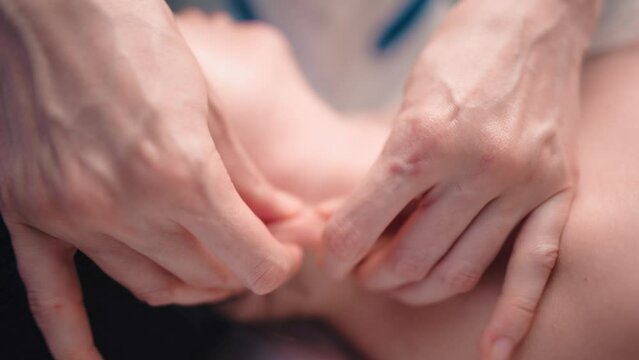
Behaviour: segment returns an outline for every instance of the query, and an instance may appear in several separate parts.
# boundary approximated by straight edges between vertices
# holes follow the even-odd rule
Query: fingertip
[[[282,250],[276,253],[275,258],[262,262],[263,266],[256,270],[256,277],[249,283],[248,287],[257,295],[265,295],[272,292],[286,283],[297,273],[301,266],[303,258],[303,250],[297,245],[288,243],[286,244],[281,244]]]
[[[514,349],[514,344],[515,344],[513,340],[506,337],[502,337],[494,341],[490,349],[490,358],[493,360],[507,360],[511,358],[512,353]]]

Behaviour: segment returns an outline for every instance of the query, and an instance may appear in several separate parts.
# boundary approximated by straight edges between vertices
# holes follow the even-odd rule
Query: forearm
[[[53,119],[69,127],[75,127],[84,110],[98,108],[120,109],[122,104],[138,104],[129,108],[126,115],[114,116],[103,114],[110,119],[110,124],[125,126],[127,122],[149,116],[150,109],[165,100],[154,99],[155,92],[161,92],[156,76],[146,76],[156,72],[155,67],[160,68],[168,53],[188,54],[186,45],[178,32],[169,9],[163,1],[153,0],[118,1],[72,0],[52,0],[48,1],[24,0],[7,1],[0,0],[0,14],[3,19],[2,36],[4,42],[19,50],[6,53],[0,57],[3,66],[14,69],[11,73],[24,79],[22,83],[13,82],[11,86],[20,86],[24,89],[31,85],[38,98],[45,99],[47,104],[55,103],[66,111],[61,115],[57,109],[42,109],[48,113],[55,112]],[[107,130],[112,131],[120,126],[110,126]],[[141,87],[140,80],[145,80],[145,85]]]
[[[543,91],[534,90],[535,95],[551,97],[556,91],[565,96],[566,90],[560,87],[570,85],[574,89],[578,81],[582,61],[598,15],[600,0],[578,1],[538,0],[507,1],[495,0],[465,0],[457,5],[448,15],[422,53],[414,70],[413,79],[429,76],[429,81],[409,82],[408,86],[416,94],[438,86],[448,89],[451,101],[458,106],[470,98],[493,105],[497,99],[507,99],[520,86],[544,87]],[[423,95],[415,98],[406,97],[405,102],[423,103]],[[552,79],[564,79],[560,82],[550,81]],[[549,81],[536,81],[541,77]]]
[[[114,0],[110,1],[80,0],[0,0],[0,15],[13,31],[11,34],[17,41],[24,42],[30,52],[35,51],[36,46],[46,53],[73,48],[76,45],[84,48],[85,55],[89,55],[89,49],[96,51],[116,30],[123,31],[140,24],[150,27],[161,29],[170,27],[174,30],[169,9],[163,0]]]
[[[446,22],[449,25],[457,27],[471,27],[476,31],[515,35],[523,42],[533,42],[546,41],[550,39],[561,41],[567,49],[573,49],[582,52],[586,49],[589,43],[597,21],[601,5],[601,0],[524,0],[518,1],[466,0],[461,2],[451,13]]]
[[[57,23],[58,27],[65,25],[72,26],[84,25],[96,16],[103,15],[108,15],[113,16],[131,14],[138,14],[140,17],[151,18],[163,13],[168,9],[164,0],[110,0],[106,1],[92,0],[0,0],[0,12],[6,14],[11,17],[32,19],[32,22],[38,21],[41,22],[52,23],[58,20],[79,21],[79,23],[73,22],[61,23]]]

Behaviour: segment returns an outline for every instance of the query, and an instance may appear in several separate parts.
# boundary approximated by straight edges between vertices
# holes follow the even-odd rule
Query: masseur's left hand
[[[367,176],[329,223],[325,232],[327,268],[340,277],[354,270],[367,288],[390,293],[407,304],[432,304],[473,289],[518,224],[523,224],[516,238],[501,297],[483,336],[482,349],[485,358],[506,360],[526,334],[558,254],[559,241],[573,198],[576,173],[572,156],[572,137],[579,111],[579,82],[581,63],[598,13],[599,1],[526,0],[522,1],[467,0],[459,4],[450,14],[421,55],[408,82],[403,103],[386,146]],[[376,244],[385,227],[416,198],[417,206],[391,242]]]

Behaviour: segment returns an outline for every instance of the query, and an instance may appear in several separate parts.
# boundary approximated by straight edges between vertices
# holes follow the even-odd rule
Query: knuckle
[[[57,216],[59,209],[51,199],[45,196],[37,197],[28,196],[26,197],[18,198],[15,204],[15,213],[19,219],[20,218],[31,221],[43,219],[52,219]]]
[[[148,184],[158,184],[162,186],[179,186],[189,182],[191,178],[191,172],[190,163],[186,157],[179,152],[171,141],[166,141],[162,144],[158,144],[157,142],[150,139],[144,139],[133,146],[132,151],[131,161],[127,162],[127,170],[132,172],[142,186],[148,186]]]
[[[255,293],[259,295],[263,295],[271,292],[274,290],[286,281],[289,271],[284,265],[268,260],[261,260],[254,268],[250,275],[248,287]]]
[[[393,155],[389,164],[389,172],[394,175],[415,175],[419,174],[425,165],[441,157],[441,154],[445,153],[447,145],[449,129],[442,121],[434,121],[425,115],[417,115],[415,116],[404,116],[400,125],[394,130],[388,145],[386,152]]]
[[[518,151],[509,146],[505,146],[502,148],[492,150],[496,166],[505,171],[509,174],[516,174],[525,169],[528,164],[528,159],[525,152]]]
[[[511,142],[510,138],[509,138],[504,131],[497,131],[492,129],[488,130],[484,129],[481,134],[481,154],[484,155],[488,158],[497,158],[497,156],[505,152]]]
[[[482,273],[480,270],[470,266],[461,266],[451,270],[447,271],[443,277],[443,280],[447,287],[455,294],[459,294],[468,292],[475,288],[481,279]]]
[[[548,271],[550,271],[554,268],[559,256],[559,246],[556,244],[541,244],[532,249],[530,253],[531,259],[534,263],[536,265]]]
[[[418,175],[421,171],[422,166],[419,161],[413,160],[421,156],[419,152],[415,152],[409,155],[398,157],[394,157],[388,160],[387,166],[388,170],[387,171],[390,176],[397,176],[401,177],[410,176],[414,176]]]
[[[527,323],[531,322],[534,317],[537,303],[534,299],[518,296],[513,296],[506,299],[509,312],[511,312],[516,315],[519,321],[523,321]]]
[[[93,221],[98,221],[108,213],[113,213],[115,210],[111,184],[93,168],[89,165],[83,164],[67,164],[62,171],[64,181],[47,185],[48,198],[57,200],[47,209],[53,213],[57,213],[63,217],[68,222],[73,222],[77,225],[81,221],[83,225],[87,225]]]
[[[31,193],[19,187],[14,188],[6,203],[6,208],[3,208],[3,216],[11,216],[17,219],[22,219],[29,222],[48,219],[54,219],[59,211],[59,206],[47,190],[37,184]]]
[[[74,182],[66,189],[62,197],[62,201],[66,213],[74,215],[82,215],[83,221],[113,209],[112,203],[99,186],[88,182]]]
[[[428,154],[441,152],[442,148],[444,147],[448,132],[448,128],[443,121],[438,121],[427,115],[409,117],[404,120],[406,125],[404,128],[406,145],[412,148],[414,147],[421,154]]]
[[[182,186],[186,184],[194,184],[197,177],[195,167],[190,164],[186,159],[180,159],[181,163],[162,163],[154,169],[152,173],[156,175],[160,184],[172,187]]]
[[[480,142],[478,146],[477,152],[479,156],[480,170],[496,170],[511,174],[523,169],[527,163],[527,159],[526,152],[521,149],[516,147],[518,146],[506,131],[491,130],[483,132],[480,137]]]

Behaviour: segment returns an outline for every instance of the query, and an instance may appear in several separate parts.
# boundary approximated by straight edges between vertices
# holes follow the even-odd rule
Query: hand
[[[163,2],[141,0],[130,2],[0,0],[0,69],[2,82],[0,104],[0,209],[11,234],[21,276],[26,285],[31,308],[53,354],[57,359],[95,359],[100,357],[93,344],[73,259],[76,248],[89,255],[104,271],[149,304],[187,304],[221,299],[246,286],[257,293],[267,293],[283,283],[299,264],[301,253],[298,247],[277,242],[262,222],[289,218],[301,208],[298,201],[272,187],[244,155],[214,104],[208,102],[206,82]]]
[[[566,221],[573,196],[576,173],[572,156],[572,135],[579,108],[579,77],[581,60],[597,10],[597,1],[569,5],[559,2],[524,1],[520,2],[466,1],[453,10],[420,57],[407,84],[403,105],[384,149],[366,178],[329,223],[325,232],[327,268],[340,277],[353,270],[370,290],[388,292],[405,303],[416,305],[431,304],[473,289],[515,228],[523,222],[523,228],[518,233],[500,300],[484,335],[483,352],[495,359],[499,350],[506,359],[526,333],[557,257],[561,232]],[[416,207],[392,241],[373,246],[384,230],[403,209],[416,202]]]
[[[208,82],[214,89],[215,101],[224,112],[224,117],[257,167],[273,184],[303,199],[306,204],[310,204],[347,193],[366,171],[383,145],[387,131],[381,124],[343,119],[318,99],[305,81],[294,60],[292,52],[284,36],[276,28],[260,22],[236,22],[224,13],[206,13],[192,9],[178,13],[176,18],[180,31],[199,63]],[[318,176],[318,174],[333,174],[336,167],[340,167],[339,176]],[[357,138],[358,146],[352,147],[353,138]]]

